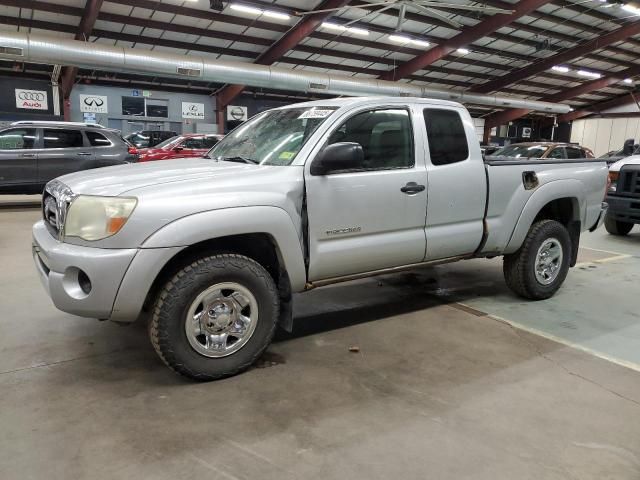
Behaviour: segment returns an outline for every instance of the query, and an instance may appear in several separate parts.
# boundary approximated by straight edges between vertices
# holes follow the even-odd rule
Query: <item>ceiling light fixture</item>
[[[457,51],[457,53],[464,55],[466,55],[470,53],[470,51],[468,49],[464,48],[458,48]]]
[[[627,78],[622,81],[627,84],[630,84],[634,83],[632,79],[631,78]]]
[[[388,37],[389,40],[396,43],[405,44],[412,44],[417,46],[426,47],[430,46],[429,42],[423,40],[413,39],[407,36],[391,34]]]
[[[571,70],[567,67],[565,66],[554,66],[551,68],[554,72],[555,71],[563,73],[567,73]]]
[[[347,27],[343,25],[327,22],[323,22],[321,27],[325,28],[338,31],[346,32],[359,35],[370,35],[368,30],[356,27]]]
[[[621,8],[626,11],[635,15],[640,15],[640,7],[630,4],[623,4]]]
[[[290,20],[290,15],[282,12],[270,10],[265,10],[251,6],[242,4],[234,4],[229,5],[231,9],[237,11],[253,15],[263,15],[267,17],[283,20]]]
[[[259,15],[263,13],[263,10],[253,7],[245,5],[239,4],[231,4],[230,7],[233,10],[239,11],[245,13],[253,14],[255,15]]]
[[[595,78],[596,79],[601,77],[602,76],[598,73],[588,71],[584,70],[578,70],[577,73],[578,75],[591,78]]]

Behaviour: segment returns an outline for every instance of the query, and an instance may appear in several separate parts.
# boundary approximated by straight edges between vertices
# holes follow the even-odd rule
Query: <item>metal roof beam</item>
[[[322,22],[333,15],[334,11],[325,12],[312,14],[304,17],[282,37],[277,41],[257,58],[254,63],[265,65],[270,65],[274,62],[282,57],[289,51],[293,49],[312,33]],[[231,103],[244,89],[244,85],[227,85],[217,93],[217,109],[221,110]],[[318,9],[333,9],[342,7],[348,4],[351,0],[325,0],[318,7]]]
[[[640,33],[640,21],[636,21],[609,33],[587,42],[536,62],[526,67],[519,70],[510,72],[509,74],[473,88],[472,91],[480,93],[486,93],[498,90],[506,86],[535,75],[551,68],[555,65],[562,64],[576,58],[581,57],[588,53],[606,46],[623,40],[629,37]]]
[[[87,40],[92,31],[99,14],[103,1],[104,0],[86,0],[86,2],[79,26],[75,36],[75,40]],[[61,86],[64,97],[68,98],[74,85],[78,70],[76,67],[66,67],[62,77]]]
[[[489,17],[475,25],[464,30],[450,39],[434,47],[420,55],[379,77],[384,80],[398,80],[408,76],[444,57],[459,48],[471,45],[471,43],[482,38],[511,23],[517,19],[531,12],[550,1],[551,0],[521,0],[517,3],[512,5],[513,13],[509,14],[496,14]]]

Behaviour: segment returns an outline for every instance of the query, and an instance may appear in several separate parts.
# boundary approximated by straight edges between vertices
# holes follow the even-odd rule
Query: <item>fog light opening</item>
[[[89,278],[85,272],[79,269],[78,274],[78,282],[83,293],[87,294],[87,295],[91,292],[92,286],[91,282]]]

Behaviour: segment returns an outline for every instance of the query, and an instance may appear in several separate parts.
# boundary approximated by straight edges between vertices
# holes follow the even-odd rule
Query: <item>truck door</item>
[[[422,126],[426,128],[427,140],[425,155],[429,160],[427,167],[429,176],[427,217],[426,224],[427,248],[426,260],[433,260],[473,253],[481,243],[483,232],[483,221],[486,202],[487,184],[484,164],[474,126],[468,114],[457,107],[438,107],[424,109]]]
[[[92,149],[82,133],[79,129],[61,128],[44,128],[42,147],[38,155],[38,172],[40,183],[46,183],[52,179],[65,174],[87,169],[93,167],[94,155]]]
[[[313,159],[305,165],[306,175],[307,207],[309,226],[309,278],[313,281],[404,265],[422,261],[425,252],[426,172],[422,154],[422,135],[416,140],[412,124],[412,113],[407,107],[390,107],[386,108],[362,110],[351,115],[331,131],[327,143],[350,142],[360,143],[364,152],[364,158],[359,168],[322,175],[310,175],[310,169]]]
[[[31,185],[35,186],[38,182],[37,173],[36,128],[12,128],[0,132],[0,189],[17,187]]]

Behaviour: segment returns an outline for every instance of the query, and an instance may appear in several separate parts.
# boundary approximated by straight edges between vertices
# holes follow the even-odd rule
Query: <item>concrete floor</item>
[[[126,327],[74,317],[55,310],[39,284],[30,257],[30,224],[40,216],[37,210],[0,209],[0,465],[0,479],[310,479],[355,478],[372,479],[640,479],[640,381],[637,360],[640,320],[636,311],[640,233],[620,241],[600,232],[584,237],[585,248],[581,252],[581,266],[572,270],[559,296],[545,302],[521,302],[503,287],[499,261],[480,260],[320,289],[297,299],[295,334],[274,344],[257,367],[235,378],[207,384],[192,383],[172,374],[156,357],[141,326]],[[593,355],[607,356],[630,369]],[[535,335],[512,325],[540,332]],[[348,351],[358,345],[360,353]]]

